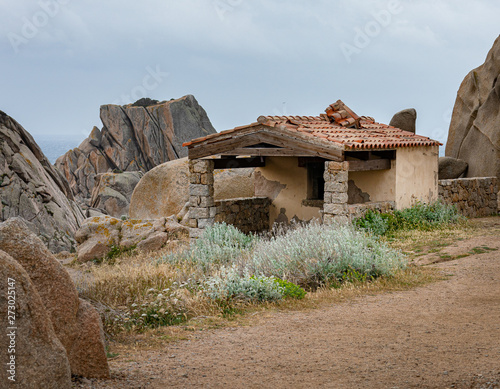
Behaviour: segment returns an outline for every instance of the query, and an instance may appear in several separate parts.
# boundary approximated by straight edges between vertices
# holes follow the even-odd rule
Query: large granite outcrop
[[[74,200],[72,192],[66,180],[57,169],[52,166],[32,137],[22,126],[4,112],[0,111],[0,222],[12,217],[21,217],[30,222],[33,229],[52,252],[70,251],[74,248],[75,243],[72,237],[84,219],[82,212]]]
[[[467,177],[478,177],[493,176],[500,177],[500,35],[495,41],[483,64],[469,73],[462,82],[458,91],[450,125],[445,155],[451,157],[460,159],[468,163]]]
[[[109,378],[109,369],[106,356],[104,335],[99,315],[96,310],[83,300],[79,299],[78,293],[68,273],[55,257],[51,254],[43,244],[27,227],[22,218],[12,218],[0,224],[0,246],[2,250],[13,258],[26,272],[39,295],[50,319],[52,328],[67,354],[72,374],[90,378]]]
[[[130,203],[129,214],[132,219],[157,219],[179,214],[182,210],[184,205],[189,201],[189,170],[187,157],[165,163],[156,167],[144,175],[134,190]],[[236,169],[219,169],[214,172],[214,196],[215,200],[249,197],[254,197],[254,183],[255,179],[254,168],[240,168]]]
[[[38,292],[24,268],[8,254],[0,249],[0,276],[2,280],[0,284],[0,311],[4,332],[0,338],[2,372],[0,375],[2,388],[32,388],[67,389],[71,388],[71,370],[66,351],[56,335],[49,315]],[[12,327],[9,332],[6,327]]]
[[[100,107],[100,117],[104,127],[100,130],[95,126],[87,139],[82,142],[78,148],[69,151],[57,159],[56,166],[65,176],[78,201],[89,205],[96,174],[109,172],[140,171],[145,172],[165,162],[187,156],[187,149],[182,147],[183,142],[216,132],[205,111],[191,94],[181,98],[159,103],[151,100],[148,104],[104,105]]]

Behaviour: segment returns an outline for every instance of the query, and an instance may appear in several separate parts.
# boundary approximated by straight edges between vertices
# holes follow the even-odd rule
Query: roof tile
[[[217,137],[221,134],[230,134],[239,130],[255,126],[264,125],[270,127],[284,126],[289,130],[308,136],[325,139],[334,143],[343,145],[347,149],[381,149],[401,147],[424,146],[431,146],[442,145],[438,141],[384,124],[375,122],[373,118],[365,116],[358,116],[340,100],[326,107],[325,113],[318,116],[260,116],[257,122],[247,125],[238,127],[218,133],[213,134],[184,143],[183,146],[190,146]]]

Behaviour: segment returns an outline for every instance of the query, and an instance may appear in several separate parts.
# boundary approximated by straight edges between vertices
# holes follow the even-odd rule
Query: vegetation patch
[[[350,226],[324,226],[312,224],[278,232],[269,236],[245,235],[234,227],[222,223],[207,228],[203,236],[184,250],[167,253],[156,258],[149,258],[144,255],[126,256],[124,251],[116,247],[111,251],[107,260],[89,270],[92,281],[78,286],[82,297],[92,300],[100,309],[107,333],[111,335],[124,330],[138,332],[151,328],[180,324],[200,316],[234,315],[256,304],[276,304],[291,300],[301,300],[319,288],[340,287],[345,284],[371,282],[381,276],[389,277],[407,266],[406,257],[374,236]]]
[[[397,231],[404,230],[419,230],[428,231],[440,228],[452,224],[456,224],[465,221],[465,218],[459,214],[456,208],[452,205],[446,204],[441,201],[437,201],[431,204],[417,203],[409,208],[386,213],[381,213],[372,210],[368,210],[364,217],[357,219],[354,223],[358,228],[366,230],[378,236],[393,236]]]
[[[136,245],[133,245],[125,248],[117,245],[112,245],[110,250],[103,259],[111,263],[118,257],[125,254],[130,254],[136,249]],[[101,261],[97,261],[96,263],[102,262],[102,258]]]
[[[473,248],[468,253],[472,255],[477,254],[489,253],[488,252],[499,250],[496,248],[491,248],[487,246],[478,246]]]
[[[78,286],[81,296],[94,302],[103,317],[107,335],[116,337],[124,330],[126,334],[158,331],[162,328],[188,328],[190,332],[203,328],[216,328],[256,311],[278,308],[305,309],[317,306],[323,301],[332,301],[363,293],[373,293],[386,290],[402,290],[436,279],[425,270],[408,265],[408,260],[403,251],[410,256],[423,255],[434,249],[438,251],[457,240],[469,235],[471,229],[460,216],[441,205],[424,206],[419,204],[413,210],[397,211],[391,216],[375,213],[354,225],[347,226],[297,225],[287,230],[280,229],[264,235],[245,235],[232,226],[220,223],[206,229],[203,237],[188,245],[180,246],[177,252],[160,251],[154,258],[144,253],[131,255],[116,249],[110,254],[110,259],[90,268],[89,273]],[[372,226],[391,218],[397,221],[382,234],[374,234]],[[161,332],[165,339],[178,339],[177,329]],[[475,252],[494,250],[482,245]],[[456,259],[443,252],[441,260]]]

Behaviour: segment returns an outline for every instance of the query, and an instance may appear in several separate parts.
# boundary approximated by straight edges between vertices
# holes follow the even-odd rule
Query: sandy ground
[[[134,352],[110,361],[113,377],[110,381],[86,382],[86,387],[105,388],[405,388],[500,388],[500,250],[487,252],[434,265],[450,278],[414,290],[366,297],[320,309],[303,312],[277,313],[264,317],[254,326],[222,329],[199,333],[192,339],[168,344],[163,349],[149,352]],[[489,235],[459,242],[450,249],[460,253],[481,245],[491,248],[500,249],[500,234]]]

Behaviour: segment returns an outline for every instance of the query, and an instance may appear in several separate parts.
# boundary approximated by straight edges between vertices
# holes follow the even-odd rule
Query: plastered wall
[[[370,198],[370,202],[389,201],[394,201],[396,196],[396,168],[395,170],[396,161],[392,160],[391,163],[391,169],[387,170],[366,171],[356,172],[349,172],[349,180],[353,180],[356,186],[364,192],[369,194]]]
[[[314,218],[321,219],[320,208],[302,205],[302,201],[307,198],[307,168],[298,166],[298,158],[294,157],[266,157],[266,167],[256,168],[255,175],[255,196],[262,197],[267,197],[271,200],[270,213],[270,225],[277,221],[285,221],[284,217],[289,223],[294,217],[304,221]]]
[[[429,203],[437,200],[438,196],[438,146],[427,146],[425,147],[406,147],[398,148],[396,152],[396,180],[395,193],[396,209],[402,209],[412,206],[417,201]]]
[[[438,146],[429,146],[427,147],[412,147],[398,148],[396,152],[396,160],[392,162],[391,169],[386,170],[349,173],[349,180],[353,180],[358,188],[370,195],[370,202],[394,201],[398,210],[409,207],[417,201],[430,202],[437,200],[438,196],[437,174],[438,170]],[[271,200],[270,213],[270,225],[276,222],[285,221],[290,222],[294,217],[304,221],[314,218],[321,219],[321,207],[303,206],[303,200],[307,199],[307,169],[298,165],[298,157],[266,157],[266,167],[256,168],[255,173],[255,196],[267,197]]]

